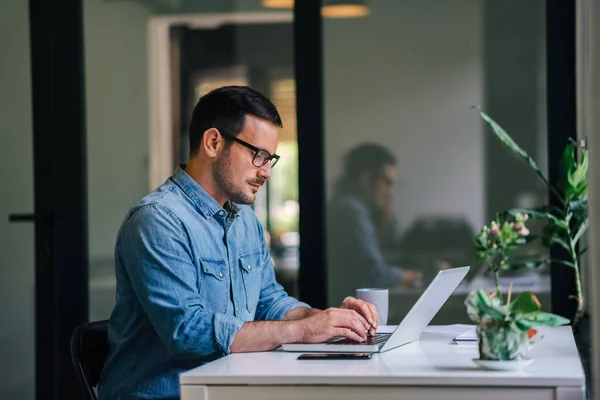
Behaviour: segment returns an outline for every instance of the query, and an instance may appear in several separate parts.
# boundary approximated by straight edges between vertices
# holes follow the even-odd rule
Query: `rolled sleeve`
[[[290,296],[286,292],[280,284],[276,282],[272,264],[270,260],[264,268],[263,275],[262,287],[257,307],[256,320],[279,320],[283,319],[284,315],[295,308],[304,307],[311,308],[308,304],[301,302]]]
[[[307,304],[299,301],[291,297],[287,296],[272,304],[265,316],[265,320],[282,320],[285,315],[294,309],[303,307],[306,308],[312,308]]]
[[[226,355],[230,354],[230,348],[235,336],[244,325],[244,321],[238,319],[232,316],[224,314],[215,314],[214,319],[214,325],[215,339],[220,348],[222,354]]]
[[[273,321],[282,320],[285,315],[293,309],[302,307],[311,308],[308,304],[301,302],[287,294],[283,287],[276,281],[273,265],[268,251],[264,242],[264,238],[261,224],[256,220],[257,227],[261,244],[261,248],[263,256],[264,269],[262,273],[262,286],[255,316],[256,320],[271,320]]]

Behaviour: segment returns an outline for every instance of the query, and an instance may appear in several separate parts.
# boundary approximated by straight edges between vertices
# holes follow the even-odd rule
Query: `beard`
[[[213,178],[219,188],[229,200],[235,203],[249,205],[253,203],[255,199],[254,196],[245,192],[240,188],[236,186],[233,172],[232,171],[230,159],[230,151],[228,146],[217,159],[215,162],[212,172]],[[259,184],[263,184],[264,182],[260,180],[256,180],[248,183]]]

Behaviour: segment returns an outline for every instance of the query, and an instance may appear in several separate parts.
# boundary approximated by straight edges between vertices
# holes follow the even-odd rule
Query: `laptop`
[[[359,342],[343,337],[335,337],[323,343],[291,343],[282,345],[282,351],[299,352],[353,353],[373,353],[384,352],[417,340],[422,332],[441,308],[469,271],[470,267],[467,266],[440,271],[422,294],[392,334],[377,334],[373,336],[368,336],[366,342]]]

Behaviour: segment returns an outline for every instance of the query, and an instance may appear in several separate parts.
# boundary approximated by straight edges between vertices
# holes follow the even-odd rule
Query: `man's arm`
[[[220,356],[228,354],[234,337],[241,328],[244,322],[234,317],[207,309],[201,300],[196,284],[198,278],[188,238],[178,217],[163,206],[154,204],[144,206],[133,213],[125,223],[120,231],[117,247],[117,256],[121,265],[140,304],[167,350],[174,356],[201,360],[209,356]]]
[[[264,240],[264,234],[262,226],[258,219],[255,217],[255,225],[257,230],[260,243],[260,249],[262,256],[262,261],[265,265],[262,269],[262,284],[259,298],[256,310],[255,320],[260,321],[271,321],[292,320],[305,318],[312,315],[318,311],[308,311],[312,309],[308,304],[301,302],[288,295],[284,289],[276,280],[275,274],[272,262]]]
[[[299,307],[292,310],[285,314],[282,320],[284,321],[288,321],[304,319],[316,314],[322,311],[322,310],[314,308]]]
[[[323,342],[335,336],[343,336],[362,343],[366,338],[366,332],[369,326],[366,320],[354,310],[335,308],[331,308],[320,312],[311,311],[312,315],[299,319],[288,321],[261,321],[245,323],[235,336],[230,348],[232,353],[241,352],[270,351],[284,344],[297,342],[314,343]],[[295,310],[295,314],[299,315],[302,312]]]

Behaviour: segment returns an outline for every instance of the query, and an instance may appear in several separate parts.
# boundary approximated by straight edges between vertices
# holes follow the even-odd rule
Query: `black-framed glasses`
[[[223,137],[234,141],[242,145],[251,150],[255,153],[253,158],[252,163],[255,167],[260,168],[269,162],[272,169],[279,160],[280,156],[276,154],[272,154],[265,150],[257,147],[234,136],[226,133],[220,132]]]

